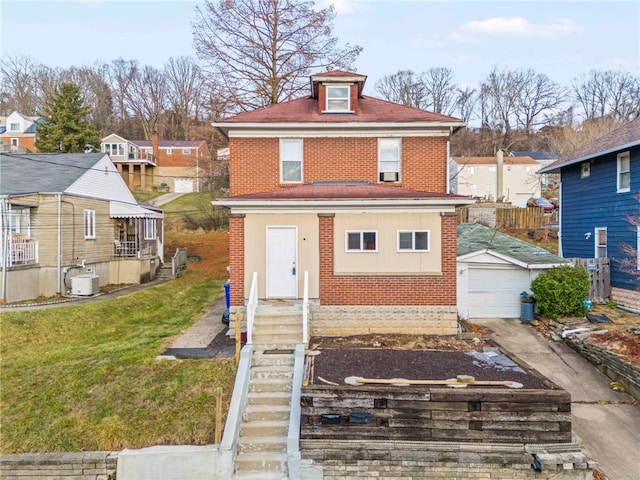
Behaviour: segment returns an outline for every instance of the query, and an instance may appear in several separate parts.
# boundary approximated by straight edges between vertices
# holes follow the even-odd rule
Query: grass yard
[[[225,413],[232,393],[235,371],[234,360],[202,360],[158,361],[154,358],[165,349],[170,339],[191,325],[205,312],[212,300],[223,294],[222,283],[226,281],[227,235],[224,231],[166,239],[187,247],[190,255],[196,249],[203,260],[189,265],[189,272],[178,279],[122,297],[97,301],[82,305],[58,307],[35,311],[3,311],[0,321],[1,344],[0,349],[2,386],[0,393],[1,434],[0,449],[1,453],[106,450],[143,447],[159,444],[213,444],[217,387],[223,387]]]

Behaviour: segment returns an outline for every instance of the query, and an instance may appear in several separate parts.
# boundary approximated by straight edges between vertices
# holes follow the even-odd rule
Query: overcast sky
[[[365,93],[372,94],[375,81],[402,68],[421,72],[433,67],[449,67],[455,72],[456,83],[477,84],[495,67],[515,69],[530,67],[563,85],[569,85],[573,78],[592,69],[624,70],[640,76],[640,2],[636,0],[614,1],[523,1],[513,0],[491,1],[431,1],[333,0],[337,13],[334,32],[341,42],[360,45],[364,49],[354,69],[368,77]],[[25,54],[46,65],[63,67],[86,65],[99,61],[108,62],[120,57],[161,68],[170,56],[193,55],[191,27],[196,3],[192,0],[49,0],[2,0],[0,4],[2,55]]]

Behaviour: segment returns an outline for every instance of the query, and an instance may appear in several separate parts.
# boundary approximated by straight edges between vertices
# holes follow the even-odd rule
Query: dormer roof
[[[319,87],[322,83],[340,84],[339,83],[357,84],[358,88],[358,96],[361,96],[367,76],[356,73],[337,70],[333,71],[329,71],[310,76],[311,84],[312,97],[318,99]]]

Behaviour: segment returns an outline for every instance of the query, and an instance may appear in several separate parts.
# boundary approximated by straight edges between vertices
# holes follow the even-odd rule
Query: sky
[[[569,86],[573,79],[591,70],[623,70],[640,77],[640,2],[636,0],[610,1],[555,1],[547,0],[527,1],[511,0],[481,1],[319,0],[323,4],[332,3],[337,11],[333,32],[341,44],[359,45],[364,48],[353,70],[368,76],[365,94],[375,95],[374,84],[382,77],[407,68],[419,73],[434,67],[447,67],[454,71],[456,84],[478,85],[494,67],[512,69],[531,68],[563,86]],[[194,55],[191,26],[196,16],[196,6],[203,0],[1,0],[0,5],[0,52],[2,56],[22,54],[51,67],[80,66],[122,58],[161,68],[171,56]]]

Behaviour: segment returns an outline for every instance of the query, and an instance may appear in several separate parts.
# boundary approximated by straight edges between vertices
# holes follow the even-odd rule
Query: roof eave
[[[210,125],[226,133],[232,129],[282,129],[286,128],[291,129],[336,129],[334,128],[347,129],[376,128],[405,128],[409,127],[414,128],[450,128],[457,129],[465,127],[465,122],[445,121],[409,121],[387,122],[359,122],[354,122],[214,122]]]
[[[581,156],[564,162],[562,161],[555,166],[552,164],[540,169],[537,173],[541,174],[546,173],[560,173],[562,168],[586,161],[598,157],[629,148],[635,147],[640,145],[640,139],[626,144],[614,147],[595,153]]]
[[[271,209],[275,207],[315,208],[320,207],[342,207],[346,208],[355,207],[435,207],[441,206],[446,207],[454,207],[460,205],[473,204],[475,200],[466,198],[448,199],[443,198],[425,199],[258,199],[236,200],[228,198],[223,198],[211,201],[213,205],[231,208],[260,208]]]

